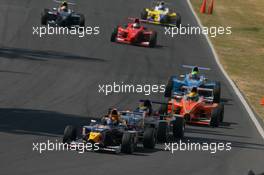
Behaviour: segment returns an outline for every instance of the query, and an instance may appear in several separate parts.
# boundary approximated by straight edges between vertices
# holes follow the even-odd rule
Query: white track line
[[[262,138],[264,139],[264,131],[262,127],[259,122],[254,113],[239,90],[231,79],[226,72],[222,66],[219,60],[219,58],[210,39],[209,39],[208,35],[205,35],[207,41],[211,49],[214,56],[214,58],[217,64],[224,75],[232,87],[236,94],[239,98],[242,103],[247,111],[250,117],[257,129]],[[200,27],[203,27],[200,20],[194,10],[191,3],[190,4],[190,0],[187,0],[188,5],[196,19]]]

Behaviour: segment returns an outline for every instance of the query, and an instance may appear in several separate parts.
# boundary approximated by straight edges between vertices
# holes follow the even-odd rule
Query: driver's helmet
[[[64,0],[60,6],[60,10],[66,12],[68,11],[68,3],[65,1]]]
[[[132,24],[133,28],[140,28],[140,20],[139,19],[135,19],[133,25]]]
[[[189,93],[188,96],[189,99],[193,100],[197,100],[198,96],[198,88],[197,87],[193,87]]]
[[[199,72],[199,68],[197,67],[195,67],[192,69],[191,76],[193,79],[198,79],[199,78],[198,74]]]
[[[117,108],[116,110],[115,108],[111,110],[109,115],[110,119],[113,123],[117,123],[119,120],[119,114],[117,110]]]
[[[61,5],[61,7],[65,7],[68,8],[68,4],[67,1],[63,1]]]
[[[165,2],[163,1],[162,0],[159,4],[159,9],[161,10],[165,10]]]
[[[150,115],[152,112],[152,105],[150,100],[144,100],[144,102],[140,103],[139,108],[140,112],[146,112],[147,115]]]

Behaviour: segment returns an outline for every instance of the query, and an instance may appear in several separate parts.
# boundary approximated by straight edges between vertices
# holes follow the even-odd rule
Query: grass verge
[[[220,61],[226,71],[245,96],[247,100],[260,117],[264,120],[264,106],[259,105],[261,98],[264,97],[264,15],[263,11],[264,7],[264,0],[248,0],[244,1],[238,0],[215,0],[213,15],[201,14],[199,10],[203,0],[190,0],[203,25],[208,27],[213,26],[223,26],[225,27],[232,26],[232,35],[220,35],[214,38],[210,38],[220,59]],[[208,0],[207,7],[211,1]]]

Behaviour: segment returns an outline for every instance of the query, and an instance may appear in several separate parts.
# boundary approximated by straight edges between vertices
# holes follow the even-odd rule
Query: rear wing
[[[147,100],[149,101],[153,104],[164,104],[168,105],[170,103],[157,101]],[[142,99],[140,100],[139,101],[139,102],[143,102],[147,101]]]
[[[188,69],[198,68],[200,70],[212,70],[210,68],[202,67],[189,65],[182,65],[183,68],[190,68]]]
[[[56,3],[61,4],[65,1],[54,0],[52,0]],[[66,2],[70,5],[76,5],[76,3],[70,2]]]
[[[199,95],[203,96],[206,101],[211,102],[213,101],[214,97],[213,91],[215,90],[209,88],[205,88],[197,87],[198,93]],[[182,86],[182,88],[188,91],[190,91],[192,87],[184,86]],[[209,94],[205,96],[204,95],[205,93]]]
[[[122,115],[130,114],[139,115],[143,115],[144,113],[143,112],[129,111],[117,111]]]

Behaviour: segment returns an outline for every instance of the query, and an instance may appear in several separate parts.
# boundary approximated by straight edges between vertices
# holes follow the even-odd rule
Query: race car
[[[99,123],[94,120],[91,121],[90,125],[82,127],[81,137],[77,138],[76,128],[72,126],[66,126],[64,131],[63,142],[73,146],[79,143],[94,143],[98,144],[99,150],[109,151],[117,153],[121,152],[131,154],[136,150],[137,144],[143,142],[144,148],[148,148],[153,149],[156,144],[156,129],[149,123],[144,121],[144,117],[143,113],[139,113],[123,112],[119,111],[118,114],[120,116],[120,120],[125,122],[119,123],[108,122],[110,121],[105,119],[109,117],[107,117],[102,119]]]
[[[174,12],[170,12],[169,7],[166,7],[166,6],[165,2],[154,2],[155,5],[152,5],[155,7],[149,8],[144,8],[142,12],[141,13],[141,21],[143,22],[155,24],[169,26],[176,27],[180,27],[181,23],[181,17],[179,13]]]
[[[181,76],[179,77],[184,79],[180,79],[175,75],[170,77],[169,79],[166,87],[164,96],[170,98],[174,95],[177,94],[181,94],[185,91],[192,88],[193,87],[198,87],[202,88],[211,89],[213,93],[212,97],[214,102],[216,103],[220,103],[221,99],[221,85],[219,81],[208,81],[208,79],[203,75],[199,75],[199,71],[202,70],[211,70],[208,68],[201,67],[195,66],[183,65],[184,68],[188,68],[192,69],[191,73],[188,73],[184,75],[179,75]],[[202,95],[206,97],[211,97],[211,93],[208,93],[208,91],[201,91],[198,93],[202,93],[199,95]],[[187,88],[181,88],[183,87],[189,87]]]
[[[139,19],[135,19],[134,22],[130,23],[129,23],[123,27],[121,26],[117,26],[114,30],[111,35],[111,42],[125,43],[126,44],[137,45],[147,47],[155,47],[157,43],[157,32],[152,30],[149,30],[140,24]]]
[[[68,9],[68,4],[70,3],[65,2],[61,2],[61,4],[59,8],[48,9],[44,9],[44,10],[41,14],[41,23],[42,25],[46,25],[62,27],[84,27],[85,25],[85,18],[83,14],[77,13],[70,9]]]
[[[189,94],[193,94],[193,90],[190,92],[184,95],[176,95],[172,98],[169,101],[167,106],[163,106],[163,110],[162,108],[163,113],[171,113],[175,114],[180,117],[183,117],[186,122],[186,123],[195,124],[208,125],[214,127],[218,127],[221,122],[223,122],[224,116],[224,107],[223,103],[215,103],[213,102],[213,98],[208,97],[200,96],[198,92],[205,91],[209,92],[209,93],[213,91],[212,89],[200,88],[194,88],[192,89],[196,89],[197,95],[194,96]]]
[[[172,113],[162,113],[160,109],[157,111],[153,110],[152,107],[153,104],[163,105],[167,105],[167,103],[155,101],[145,100],[140,100],[144,105],[147,109],[148,112],[152,112],[148,115],[152,117],[147,117],[150,118],[152,121],[152,123],[156,123],[157,127],[157,138],[158,142],[162,142],[161,143],[169,141],[170,138],[179,139],[177,138],[182,138],[184,137],[185,127],[185,122],[183,118],[176,115]]]

